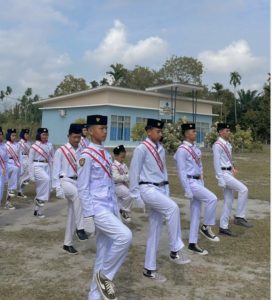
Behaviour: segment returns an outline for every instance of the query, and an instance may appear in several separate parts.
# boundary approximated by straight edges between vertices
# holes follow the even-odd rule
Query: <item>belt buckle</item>
[[[162,187],[164,184],[164,182],[160,182],[159,184],[158,182],[158,187]]]

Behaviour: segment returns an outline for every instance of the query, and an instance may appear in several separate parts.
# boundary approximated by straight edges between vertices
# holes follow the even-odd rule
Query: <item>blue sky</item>
[[[194,1],[184,0],[148,0],[106,0],[102,1],[90,0],[16,0],[5,1],[0,0],[0,89],[4,89],[7,84],[14,89],[14,95],[19,95],[28,87],[32,87],[34,92],[44,97],[53,92],[58,83],[68,74],[85,78],[87,82],[102,79],[110,64],[118,62],[123,63],[128,69],[138,65],[159,69],[168,57],[174,54],[178,56],[192,56],[202,61],[205,68],[203,83],[210,86],[215,82],[221,82],[225,87],[229,87],[229,72],[238,71],[242,77],[242,89],[261,89],[267,77],[270,67],[270,5],[268,0],[198,0]]]

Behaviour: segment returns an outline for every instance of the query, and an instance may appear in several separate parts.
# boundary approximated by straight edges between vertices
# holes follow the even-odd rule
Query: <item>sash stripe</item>
[[[66,145],[62,146],[60,148],[69,164],[72,168],[77,175],[76,160],[76,159],[74,155]],[[65,151],[65,148],[69,153],[70,155],[71,153],[72,158],[74,162],[74,163],[72,162]]]
[[[184,145],[182,145],[178,147],[184,149],[189,153],[190,153],[190,154],[193,158],[198,166],[201,167],[200,159],[196,153],[195,154],[194,150]]]
[[[164,172],[164,166],[160,156],[157,150],[152,144],[147,141],[145,141],[141,144],[144,144],[148,150],[154,158],[159,168],[162,173]],[[153,153],[152,151],[153,149]]]

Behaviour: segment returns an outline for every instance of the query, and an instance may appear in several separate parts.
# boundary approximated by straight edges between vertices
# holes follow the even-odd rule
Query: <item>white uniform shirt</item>
[[[8,141],[6,143],[6,148],[8,153],[9,159],[8,163],[16,166],[20,168],[21,168],[22,160],[22,156],[20,148],[20,144],[16,142],[12,142]]]
[[[130,185],[130,189],[131,195],[135,198],[140,198],[139,183],[141,181],[145,182],[160,183],[164,181],[168,181],[168,176],[165,159],[165,150],[161,144],[156,145],[148,137],[145,141],[152,145],[154,148],[149,149],[156,149],[160,159],[162,163],[162,170],[154,157],[147,147],[142,143],[135,148],[130,166],[129,175]],[[155,155],[155,151],[153,154]]]
[[[0,168],[1,172],[3,170],[7,171],[7,165],[9,158],[7,151],[6,145],[2,142],[0,144]]]
[[[127,165],[124,163],[120,163],[119,161],[115,160],[114,161],[112,165],[112,175],[113,179],[116,184],[123,184],[128,185],[129,180],[128,169]]]
[[[46,162],[50,165],[52,165],[54,153],[54,150],[52,144],[47,142],[48,143],[43,143],[40,141],[36,141],[31,147],[29,153],[29,171],[30,177],[34,177],[34,165],[35,161],[48,161]]]
[[[28,156],[29,155],[30,147],[31,149],[31,144],[30,142],[23,139],[19,139],[21,140],[17,143],[19,143],[22,155]]]
[[[217,180],[218,179],[222,178],[222,167],[227,168],[231,167],[233,166],[232,157],[232,148],[231,144],[227,141],[220,137],[218,139],[213,145],[214,167],[216,175]]]
[[[112,158],[108,151],[101,145],[90,143],[88,147],[83,150],[80,156],[78,171],[78,192],[81,203],[83,215],[85,217],[93,216],[101,211],[105,208],[115,213],[117,209],[117,200],[115,194],[114,182],[111,174]],[[90,147],[96,151],[90,151]]]
[[[90,143],[88,138],[86,137],[81,136],[80,145],[83,149],[84,148],[88,147],[89,143]]]
[[[182,145],[180,145],[176,152],[174,156],[175,162],[176,160],[176,165],[180,181],[186,193],[190,194],[189,180],[187,176],[187,175],[194,176],[201,176],[203,172],[203,167],[201,159],[201,150],[194,144],[189,143],[188,141],[184,141]]]
[[[55,188],[59,188],[60,186],[60,176],[65,177],[77,177],[77,161],[79,160],[82,149],[80,146],[76,149],[69,143],[66,143],[66,144],[57,149],[54,155],[53,166],[53,182],[52,186]]]

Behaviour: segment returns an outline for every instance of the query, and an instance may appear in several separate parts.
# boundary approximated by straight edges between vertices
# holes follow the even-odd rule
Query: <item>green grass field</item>
[[[167,237],[164,230],[158,255],[158,263],[160,270],[169,280],[164,284],[155,284],[143,278],[142,272],[148,223],[147,215],[138,209],[133,209],[133,222],[130,226],[134,236],[133,243],[126,261],[115,280],[118,292],[118,300],[179,300],[188,299],[192,300],[243,299],[270,299],[270,220],[269,213],[270,191],[270,151],[268,147],[263,152],[235,154],[236,165],[240,171],[238,177],[246,183],[249,189],[249,199],[258,199],[267,206],[267,214],[252,220],[254,228],[247,230],[235,227],[239,237],[235,239],[222,237],[220,243],[214,245],[200,237],[201,246],[209,249],[209,255],[205,258],[198,256],[191,256],[192,263],[185,266],[172,265],[168,260]],[[69,256],[61,250],[63,241],[66,215],[66,203],[56,199],[53,194],[45,212],[49,217],[43,220],[33,219],[31,209],[35,190],[31,184],[26,191],[30,198],[22,200],[16,199],[18,209],[14,211],[0,210],[0,300],[13,300],[17,299],[32,300],[78,300],[87,298],[89,281],[91,277],[93,262],[95,255],[95,244],[93,239],[85,243],[74,242],[80,254],[76,256]],[[203,160],[206,186],[218,196],[219,202],[223,199],[221,189],[217,187],[212,164],[212,154],[206,150],[203,154]],[[171,195],[178,198],[183,198],[183,192],[176,174],[174,162],[171,155],[167,157]],[[182,229],[187,232],[189,228],[188,216],[182,212]],[[258,206],[255,214],[258,216]],[[184,244],[188,243],[185,237]],[[129,152],[128,163],[131,156]]]

